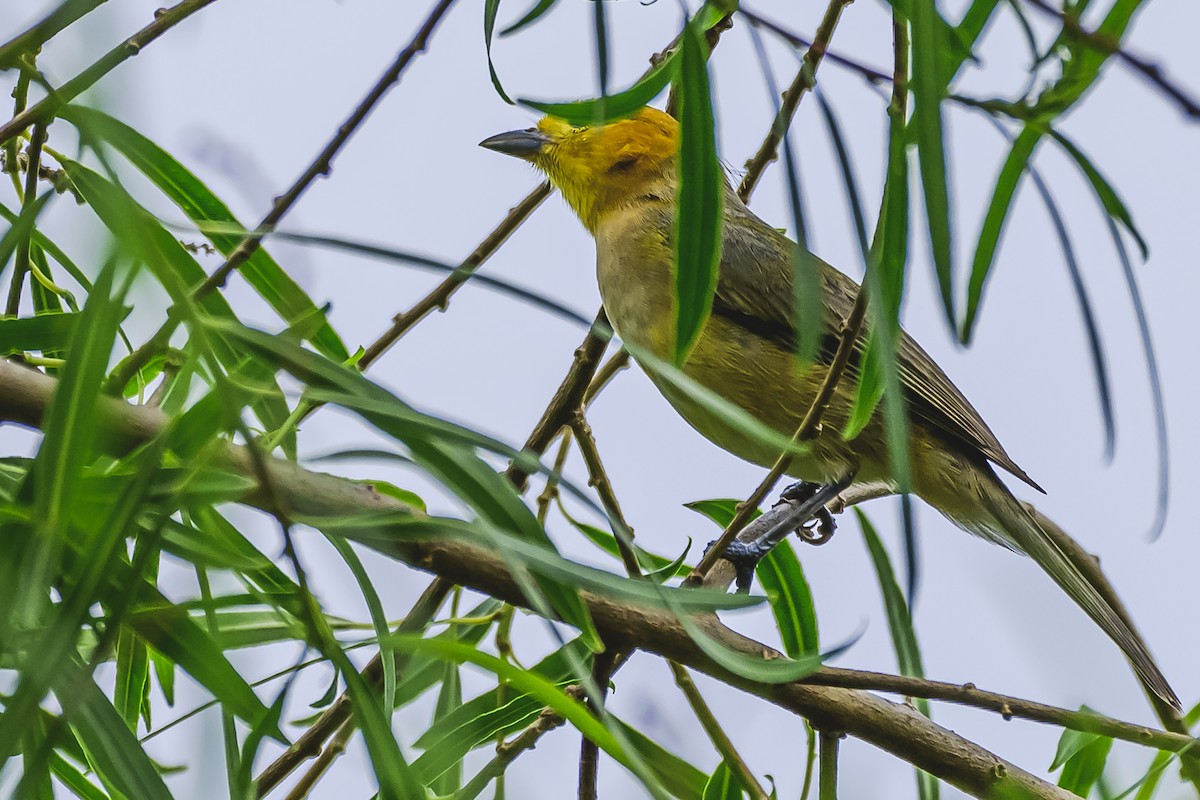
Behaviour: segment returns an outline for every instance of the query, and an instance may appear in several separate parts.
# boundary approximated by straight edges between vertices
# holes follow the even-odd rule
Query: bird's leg
[[[721,556],[734,565],[736,572],[735,586],[739,592],[748,592],[757,563],[794,530],[806,540],[818,544],[824,543],[833,535],[834,523],[824,507],[849,486],[853,478],[853,472],[848,474],[830,484],[796,483],[786,489],[772,510],[773,518],[765,529],[750,540],[735,539]],[[817,523],[815,536],[819,542],[806,535],[805,524],[815,519]],[[780,511],[782,504],[789,508]]]

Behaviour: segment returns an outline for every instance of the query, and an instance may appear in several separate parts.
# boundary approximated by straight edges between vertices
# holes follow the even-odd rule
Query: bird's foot
[[[836,523],[827,507],[822,506],[813,513],[813,517],[794,530],[803,542],[816,546],[822,545],[830,541],[836,530]],[[803,503],[811,500],[826,487],[822,485],[805,481],[798,481],[785,488],[780,497],[779,503],[790,501]]]
[[[722,555],[724,559],[729,561],[735,567],[735,588],[740,593],[748,593],[751,586],[756,565],[775,547],[772,543],[760,539],[750,542],[744,542],[735,539],[727,545]],[[714,540],[708,543],[705,553],[718,543]]]

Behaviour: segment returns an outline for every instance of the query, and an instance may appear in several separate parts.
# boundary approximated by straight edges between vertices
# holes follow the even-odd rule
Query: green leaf
[[[563,120],[572,125],[598,125],[630,116],[648,104],[664,90],[676,76],[679,69],[679,50],[673,50],[631,87],[623,91],[601,98],[569,102],[551,102],[520,98],[518,102],[546,114]]]
[[[198,224],[216,222],[242,228],[230,210],[204,183],[166,151],[131,127],[97,110],[81,106],[69,105],[60,110],[59,115],[91,136],[101,139],[120,152],[179,208],[189,219]],[[293,324],[315,315],[320,321],[309,339],[317,350],[331,359],[341,362],[349,358],[347,349],[322,312],[305,292],[280,266],[263,247],[259,247],[237,271],[286,322]],[[228,258],[244,238],[244,233],[213,232],[206,234],[218,251]]]
[[[496,16],[498,11],[500,0],[484,0],[484,29],[485,49],[491,81],[497,93],[505,103],[512,105],[512,101],[503,88],[494,66],[491,50]]]
[[[1130,211],[1110,183],[1099,171],[1088,157],[1069,139],[1059,131],[1049,128],[1050,136],[1060,144],[1076,163],[1091,185],[1097,197],[1110,217],[1121,224],[1133,237],[1138,246],[1142,259],[1148,259],[1148,245],[1133,221]]]
[[[912,49],[913,59],[911,82],[914,98],[914,113],[913,117],[932,252],[945,313],[953,330],[956,321],[953,275],[952,244],[952,223],[941,107],[946,91],[941,60],[949,44],[946,28],[937,11],[935,0],[911,0]]]
[[[1063,767],[1058,785],[1081,797],[1086,798],[1103,773],[1113,742],[1111,738],[1085,732],[1070,730],[1065,730],[1060,738],[1054,760],[1050,767],[1051,771]],[[1092,711],[1083,705],[1080,710],[1086,712]]]
[[[709,636],[686,614],[677,611],[680,623],[701,650],[720,667],[740,677],[766,684],[787,683],[797,681],[819,670],[824,659],[836,654],[849,645],[844,646],[827,655],[817,654],[803,655],[797,659],[781,658],[767,658],[733,650]]]
[[[1041,134],[1033,126],[1026,126],[1013,143],[998,176],[991,200],[982,225],[975,251],[968,287],[967,305],[959,336],[963,343],[970,343],[984,288],[994,262],[1001,235],[1019,183],[1026,170],[1035,148],[1041,139]]]
[[[31,317],[17,318],[12,317],[0,318],[0,354],[22,351],[49,351],[65,349],[73,334],[80,317],[80,313],[47,313]]]
[[[425,639],[415,636],[406,635],[391,637],[397,649],[418,653],[432,654],[463,663],[472,663],[497,675],[517,690],[530,695],[543,705],[551,708],[622,765],[637,773],[638,769],[635,761],[611,732],[579,701],[565,694],[560,687],[531,671],[522,669],[491,655],[464,644],[440,639]]]
[[[517,21],[500,32],[499,36],[503,38],[513,34],[533,23],[554,6],[557,0],[538,0],[530,9],[530,10]]]
[[[441,686],[434,713],[434,722],[443,718],[462,704],[462,688],[459,664],[448,659],[444,664]],[[462,761],[458,760],[431,782],[431,788],[440,795],[451,795],[462,786]]]
[[[690,539],[689,544],[680,558],[673,561],[645,550],[634,543],[633,549],[640,565],[653,573],[661,573],[664,579],[677,576],[682,577],[689,573],[690,568],[682,567],[682,560],[690,549]],[[620,550],[614,534],[579,521],[568,512],[560,501],[557,506],[565,519],[591,542],[605,552],[615,557],[620,557]]]
[[[51,754],[49,766],[52,775],[76,797],[86,800],[110,800],[108,795],[84,776],[82,772],[56,752]]]
[[[725,761],[721,761],[710,777],[706,785],[702,796],[703,800],[742,800],[745,796],[741,783]]]
[[[767,594],[786,653],[794,659],[819,653],[818,629],[814,603],[810,588],[794,549],[789,541],[783,541],[756,565],[756,575]]]
[[[703,33],[694,21],[683,30],[681,46],[680,93],[681,128],[679,162],[680,176],[675,225],[675,344],[672,359],[681,366],[700,335],[711,312],[721,257],[724,179],[716,151],[714,119],[707,64],[707,47]]]
[[[118,633],[116,653],[116,677],[114,689],[114,705],[132,732],[136,733],[149,678],[149,659],[146,647],[129,629],[124,628]]]
[[[670,793],[681,800],[702,800],[704,790],[709,778],[704,772],[665,749],[655,741],[610,714],[609,718],[611,722],[620,732],[624,739]]]
[[[191,289],[206,279],[206,273],[196,260],[157,220],[138,204],[121,188],[79,163],[63,158],[62,165],[91,208],[125,248],[147,266],[175,303],[186,311],[190,306]],[[270,391],[256,396],[252,403],[252,409],[267,429],[280,428],[290,413],[280,388],[271,381],[267,381]],[[226,319],[234,319],[233,311],[221,292],[214,292],[207,295],[198,305],[206,313]],[[241,365],[245,354],[218,338],[212,342],[214,353],[223,365],[230,367]],[[289,456],[294,456],[294,438],[284,447]]]
[[[35,229],[37,218],[53,197],[54,193],[46,193],[39,197],[31,204],[26,204],[16,218],[9,220],[11,225],[0,238],[0,276],[4,272],[8,262],[13,256],[19,244],[30,236]]]
[[[924,674],[921,656],[908,606],[894,574],[890,560],[873,526],[865,514],[860,509],[854,508],[879,582],[894,648],[901,673],[905,676],[923,678]],[[939,785],[937,779],[925,771],[916,769],[919,798],[923,800],[935,800],[939,795]],[[931,715],[928,699],[916,698],[913,702],[918,710],[927,717]]]
[[[87,753],[89,761],[104,780],[127,797],[142,800],[171,800],[172,796],[155,767],[125,723],[95,683],[89,678],[72,688],[72,703],[71,726]]]

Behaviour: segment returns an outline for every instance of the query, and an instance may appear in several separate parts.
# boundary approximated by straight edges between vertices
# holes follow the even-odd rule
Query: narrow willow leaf
[[[911,0],[912,49],[913,59],[911,82],[914,98],[914,124],[933,259],[944,309],[952,331],[956,325],[952,249],[952,222],[941,106],[946,90],[942,77],[944,70],[940,60],[949,43],[934,0]]]
[[[106,783],[114,787],[127,797],[142,800],[171,800],[172,796],[152,762],[124,722],[96,684],[90,678],[74,688],[71,726],[87,753],[89,761]]]
[[[105,792],[87,779],[81,771],[55,751],[50,757],[49,769],[54,778],[70,791],[74,796],[83,800],[111,800]]]
[[[521,98],[519,102],[543,113],[563,120],[573,125],[592,125],[605,123],[630,116],[648,104],[664,90],[677,75],[679,68],[679,51],[675,50],[668,54],[653,68],[628,89],[603,98],[566,102],[552,102]]]
[[[537,0],[535,4],[516,22],[501,31],[498,35],[502,38],[511,35],[532,24],[553,7],[558,0]]]
[[[441,687],[435,708],[434,721],[441,719],[462,704],[462,688],[459,664],[451,660],[444,662]],[[441,795],[451,795],[461,787],[463,767],[462,760],[455,762],[432,781],[430,785],[435,792]]]
[[[661,573],[664,580],[669,577],[684,576],[691,570],[682,566],[682,562],[686,555],[691,543],[689,539],[689,544],[680,558],[673,560],[652,553],[634,544],[633,549],[639,563],[644,570],[650,570],[652,574]],[[579,521],[568,512],[560,501],[557,507],[568,522],[591,542],[605,552],[615,557],[620,557],[620,549],[614,534]]]
[[[709,636],[686,614],[676,612],[680,623],[701,651],[723,669],[744,678],[766,684],[787,683],[799,680],[819,670],[824,660],[834,657],[850,646],[854,642],[849,642],[825,654],[803,655],[798,659],[780,658],[768,659],[733,650]]]
[[[630,746],[656,775],[663,785],[673,796],[682,800],[702,800],[704,790],[709,778],[704,772],[665,749],[655,741],[618,719],[610,715],[610,719]]]
[[[905,676],[923,678],[924,674],[920,652],[908,605],[893,572],[890,560],[872,524],[860,509],[854,508],[880,585],[893,644],[901,673]],[[939,783],[935,777],[918,768],[916,774],[919,797],[923,800],[936,800],[939,796]],[[931,715],[928,699],[916,698],[913,702],[918,710],[927,717]]]
[[[390,719],[393,709],[393,700],[396,690],[396,672],[394,655],[387,643],[390,628],[387,617],[378,593],[365,567],[350,543],[341,537],[326,535],[327,539],[334,547],[351,572],[367,607],[380,648],[379,655],[383,668],[383,713]]]
[[[638,768],[635,761],[612,733],[579,701],[565,694],[560,687],[531,671],[522,669],[491,655],[464,644],[438,639],[427,639],[406,635],[391,637],[397,649],[419,653],[434,654],[463,663],[471,663],[497,675],[517,690],[532,696],[543,705],[551,708],[619,763],[636,772]]]
[[[70,341],[80,317],[79,313],[53,313],[21,318],[12,317],[0,318],[0,355],[20,351],[50,351],[64,349]]]
[[[1122,225],[1134,239],[1137,244],[1143,261],[1148,258],[1148,246],[1133,220],[1130,211],[1114,188],[1082,150],[1058,130],[1049,129],[1050,136],[1070,155],[1089,182],[1107,214]]]
[[[512,101],[505,91],[500,81],[493,62],[491,52],[494,28],[500,0],[484,0],[484,31],[485,49],[491,81],[497,93],[505,103],[512,105]]]
[[[722,761],[713,772],[706,785],[702,796],[703,800],[744,800],[745,794],[741,783],[725,761]]]
[[[721,256],[724,179],[716,151],[715,128],[707,61],[707,47],[703,33],[694,22],[688,24],[682,35],[679,84],[681,132],[679,162],[680,176],[675,226],[675,343],[672,359],[681,366],[700,335],[711,312]]]
[[[968,288],[967,303],[959,335],[960,340],[964,343],[970,342],[986,282],[995,259],[1001,235],[1020,180],[1025,172],[1035,148],[1041,139],[1041,134],[1033,126],[1026,126],[1013,143],[999,174],[977,241]]]
[[[136,733],[143,706],[143,700],[149,677],[149,659],[146,646],[126,627],[118,633],[116,653],[116,674],[113,697],[113,703],[118,713],[126,723],[132,732]]]
[[[1155,516],[1150,527],[1149,539],[1155,540],[1164,530],[1170,494],[1170,471],[1169,440],[1166,417],[1165,402],[1155,349],[1149,327],[1149,322],[1141,296],[1136,276],[1123,240],[1115,222],[1109,217],[1107,223],[1120,263],[1137,321],[1139,333],[1146,364],[1153,404],[1157,447],[1158,487]]]
[[[198,224],[216,222],[233,226],[229,232],[214,232],[208,235],[219,252],[228,257],[246,235],[236,230],[242,227],[230,210],[204,183],[166,151],[131,127],[95,109],[71,105],[60,110],[59,115],[78,127],[89,136],[106,142],[124,156],[180,209],[189,219]],[[259,246],[237,271],[287,323],[291,324],[316,314],[320,321],[310,339],[317,351],[336,361],[345,361],[350,356],[344,344],[312,300],[263,248]]]

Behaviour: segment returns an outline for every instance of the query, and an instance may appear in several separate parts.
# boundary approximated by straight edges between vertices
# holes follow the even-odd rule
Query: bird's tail
[[[999,480],[994,478],[981,484],[982,503],[992,520],[955,520],[960,524],[989,538],[1001,538],[1032,558],[1093,620],[1122,650],[1145,686],[1156,696],[1176,710],[1181,709],[1180,701],[1162,673],[1096,564],[1065,532],[1031,506],[1018,501]]]

